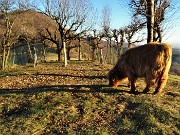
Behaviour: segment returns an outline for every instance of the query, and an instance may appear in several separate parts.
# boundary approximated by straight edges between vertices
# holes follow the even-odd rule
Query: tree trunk
[[[64,56],[64,66],[66,67],[68,63],[67,62],[67,55],[66,48],[66,44],[67,43],[63,42],[63,46]]]
[[[77,40],[79,40],[78,51],[78,59],[80,62],[81,58],[81,49],[80,38]]]
[[[128,43],[128,49],[132,48],[132,43]]]
[[[96,53],[95,55],[96,51],[96,47],[92,47],[92,60],[93,62],[96,61],[96,55],[95,57]]]
[[[12,65],[16,64],[15,63],[16,53],[14,48],[13,50],[13,56],[12,60],[13,58]]]
[[[8,62],[10,51],[10,46],[6,47],[7,46],[3,46],[3,50],[2,61],[2,70],[6,69]]]
[[[57,48],[58,60],[58,61],[62,60],[60,58],[61,51],[60,47],[62,43],[63,45],[63,42],[59,41],[57,44]]]
[[[30,43],[31,42],[27,41],[28,49],[29,56],[28,61],[28,63],[33,63],[33,57],[31,48]]]
[[[123,43],[120,47],[119,53],[120,53],[119,57],[121,57],[123,50],[123,45],[124,47]]]
[[[122,54],[123,50],[124,42],[124,32],[123,29],[120,33],[121,35],[120,46],[118,48],[118,58],[120,58]]]
[[[71,56],[70,58],[70,54],[71,48],[69,47],[66,48],[67,60],[70,60]]]
[[[148,31],[147,38],[147,43],[152,42],[153,42],[153,37],[154,33],[153,35],[154,29],[154,0],[151,0],[147,1],[147,9],[148,7],[147,14],[147,33]]]
[[[9,57],[10,51],[10,46],[8,46],[7,49],[7,53],[5,57],[5,69],[7,66]]]
[[[100,64],[103,64],[103,51],[101,47],[100,50]]]
[[[110,64],[113,64],[113,55],[112,48],[111,37],[110,40],[110,45],[109,43],[110,49]]]
[[[157,28],[158,37],[160,44],[162,41],[162,33],[160,25],[158,25]]]
[[[43,53],[43,60],[41,61],[46,62],[46,46],[44,42]]]
[[[6,50],[5,46],[3,46],[3,50],[2,61],[2,68],[4,71],[5,67],[5,60],[6,54]]]
[[[78,60],[81,61],[81,46],[79,44],[78,49]]]
[[[155,42],[158,40],[157,33],[156,34],[157,30],[154,25],[153,39],[154,43]]]
[[[34,66],[35,67],[36,67],[38,62],[37,61],[38,57],[37,56],[36,48],[34,47],[33,46],[34,54],[34,60],[33,58],[34,62],[33,60]]]
[[[128,41],[128,49],[132,48],[131,38],[128,36],[127,43]]]
[[[109,38],[107,41],[107,46],[105,47],[107,47],[106,51],[107,49],[105,57],[105,62],[109,61],[108,60],[109,52]]]

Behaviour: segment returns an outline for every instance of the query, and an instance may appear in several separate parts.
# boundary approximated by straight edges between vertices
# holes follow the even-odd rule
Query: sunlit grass
[[[129,88],[124,86],[119,86],[116,90],[106,86],[106,80],[99,85],[94,78],[94,85],[87,84],[86,86],[79,87],[68,85],[66,86],[38,88],[17,90],[0,90],[0,134],[4,135],[9,134],[24,134],[29,135],[52,134],[91,134],[89,135],[100,134],[104,135],[113,134],[136,134],[140,135],[155,134],[167,134],[171,135],[176,134],[180,134],[179,125],[180,116],[179,113],[180,108],[179,103],[180,84],[179,82],[180,76],[170,75],[167,85],[163,91],[162,95],[143,94],[137,95],[128,94]],[[41,73],[46,71],[39,70],[39,68],[51,69],[46,72],[52,72],[53,69],[57,70],[63,68],[65,73],[72,72],[72,66],[66,69],[60,66],[56,63],[52,63],[50,64],[43,64],[36,68],[28,67],[29,71],[22,69],[18,70],[18,67],[15,73],[12,69],[11,74],[17,75],[26,72],[32,73],[37,72]],[[84,70],[82,68],[84,63],[80,63],[74,62],[76,68],[75,68],[74,72]],[[94,66],[95,70],[93,70],[93,65],[88,65],[91,70],[91,74],[96,71],[101,72],[99,65]],[[143,80],[138,80],[138,90],[142,90],[145,85]],[[5,71],[3,73],[1,70],[1,77],[5,76],[9,73]],[[105,70],[102,75],[106,75],[109,67]]]

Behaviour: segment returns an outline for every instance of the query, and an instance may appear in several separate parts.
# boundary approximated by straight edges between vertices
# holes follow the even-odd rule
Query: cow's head
[[[128,80],[127,76],[124,75],[121,71],[112,69],[112,71],[111,69],[108,75],[109,83],[109,85],[113,87],[117,87],[120,83]]]
[[[120,78],[119,77],[119,73],[115,70],[111,70],[108,75],[109,83],[110,86],[117,87],[119,84]]]

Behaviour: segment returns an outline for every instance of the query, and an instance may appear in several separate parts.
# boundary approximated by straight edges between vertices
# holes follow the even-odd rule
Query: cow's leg
[[[148,83],[143,91],[143,93],[148,93],[150,90],[150,85],[149,87]]]
[[[130,93],[134,94],[138,94],[138,92],[136,90],[136,83],[135,85],[137,78],[136,79],[135,77],[131,79],[131,88]]]
[[[144,90],[143,89],[143,93],[146,93],[150,91],[150,80],[149,82],[147,78],[145,79],[146,85],[146,86]]]
[[[131,88],[131,82],[129,78],[128,79],[128,87]],[[136,88],[136,83],[135,86]]]
[[[162,77],[162,78],[158,80],[158,84],[156,88],[154,93],[152,94],[157,94],[161,92],[165,85],[166,85],[167,79]]]

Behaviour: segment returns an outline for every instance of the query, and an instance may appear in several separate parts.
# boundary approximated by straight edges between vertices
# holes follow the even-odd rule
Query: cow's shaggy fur
[[[151,85],[157,84],[157,86],[154,92],[154,94],[161,92],[166,83],[168,78],[168,74],[171,64],[172,54],[172,50],[171,46],[165,43],[150,43],[141,46],[132,48],[125,51],[119,59],[117,63],[114,67],[109,73],[109,85],[117,87],[121,81],[128,78],[131,84],[131,91],[129,92],[136,94],[137,92],[135,87],[135,83],[138,77],[145,77],[146,87],[143,92],[145,93],[149,92],[149,89]]]

